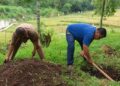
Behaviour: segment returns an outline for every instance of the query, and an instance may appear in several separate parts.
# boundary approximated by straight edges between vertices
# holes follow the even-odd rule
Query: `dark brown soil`
[[[120,81],[120,70],[115,69],[114,67],[102,65],[100,68],[112,78],[116,81]],[[95,76],[98,78],[102,79],[106,77],[102,75],[97,69],[92,66],[88,65],[85,66],[83,66],[80,68],[84,71],[89,73],[90,75]]]
[[[56,65],[51,63],[38,61],[32,60],[20,60],[22,61],[10,62],[8,63],[0,66],[0,86],[67,86],[63,80],[62,81],[60,74],[61,76],[61,67],[60,65]]]
[[[117,56],[118,55],[117,50],[116,50],[110,46],[108,45],[103,45],[102,48],[102,50],[105,54],[106,55],[110,57],[111,56]]]

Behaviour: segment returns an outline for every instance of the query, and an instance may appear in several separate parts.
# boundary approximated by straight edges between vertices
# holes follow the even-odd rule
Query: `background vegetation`
[[[43,47],[44,53],[45,53],[46,61],[50,61],[50,62],[62,65],[65,70],[66,70],[66,55],[67,49],[66,51],[67,45],[65,35],[65,31],[68,24],[75,23],[80,23],[82,22],[91,24],[97,26],[99,26],[100,17],[98,15],[94,15],[96,9],[98,12],[96,13],[99,13],[101,9],[97,9],[100,2],[99,1],[101,0],[40,0],[40,7],[41,21],[43,25],[41,25],[41,29],[42,28],[47,32],[53,33],[52,34],[52,42],[51,42],[49,47]],[[95,62],[96,63],[100,65],[103,64],[106,66],[113,66],[111,67],[118,69],[116,70],[120,70],[120,43],[119,39],[120,35],[120,29],[119,31],[120,26],[119,21],[120,23],[120,12],[118,3],[116,3],[117,5],[118,6],[114,5],[115,7],[115,12],[114,10],[110,12],[110,13],[114,11],[113,16],[108,16],[104,17],[103,26],[108,29],[107,30],[108,33],[107,38],[105,38],[99,41],[95,41],[91,44],[90,49],[90,51],[92,58]],[[14,25],[6,30],[1,32],[0,33],[0,64],[3,64],[7,50],[8,45],[13,33],[15,30],[17,25],[21,23],[25,22],[33,24],[35,28],[37,28],[36,21],[36,4],[35,0],[0,0],[0,5],[1,3],[0,10],[0,17],[1,19],[8,18],[14,18],[22,21],[16,21]],[[81,66],[87,64],[79,54],[81,49],[79,45],[76,41],[75,48],[75,52],[74,56],[75,60],[74,65],[74,72],[73,76],[69,77],[64,71],[63,74],[63,78],[69,85],[70,86],[119,86],[120,82],[110,82],[109,80],[105,79],[99,79],[84,72],[79,68],[83,67]],[[32,53],[33,46],[32,44],[29,40],[26,44],[22,44],[22,45],[17,53],[16,57],[15,55],[15,60],[28,58],[29,60],[30,58]],[[109,56],[105,54],[103,48],[101,48],[105,45],[111,46],[113,50],[114,49],[117,54]],[[36,53],[35,59],[39,59],[38,53],[37,55]],[[108,9],[109,8],[114,7],[112,5],[109,7],[108,5]],[[118,1],[119,3],[119,0],[114,0],[115,2]],[[108,1],[114,1],[112,0],[105,0]]]

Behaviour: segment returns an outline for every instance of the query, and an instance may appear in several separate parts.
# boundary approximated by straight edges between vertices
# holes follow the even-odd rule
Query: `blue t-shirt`
[[[93,26],[89,24],[80,23],[78,24],[73,24],[69,25],[67,29],[73,36],[77,41],[88,46],[91,45],[89,44],[93,41],[95,30],[96,32],[96,27]]]

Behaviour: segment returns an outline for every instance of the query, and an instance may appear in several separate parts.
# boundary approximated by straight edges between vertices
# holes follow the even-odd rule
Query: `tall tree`
[[[36,0],[36,12],[37,24],[37,28],[39,35],[41,35],[40,32],[40,1],[38,0]]]
[[[113,14],[116,12],[116,8],[118,8],[120,4],[120,0],[92,0],[93,4],[95,7],[95,14],[100,14],[101,15],[100,26],[101,28],[102,26],[103,17],[115,15]]]
[[[100,24],[101,29],[103,25],[102,26],[103,22],[104,12],[105,4],[105,0],[103,0],[102,5],[101,15]]]

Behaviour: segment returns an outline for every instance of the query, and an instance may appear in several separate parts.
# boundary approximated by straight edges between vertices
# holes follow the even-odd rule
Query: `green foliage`
[[[56,9],[50,8],[42,8],[40,12],[41,16],[49,17],[58,16],[62,14],[61,12]]]
[[[68,0],[67,2],[71,4],[72,4],[71,11],[74,12],[84,11],[88,10],[92,10],[93,8],[93,6],[91,4],[91,0]]]
[[[6,5],[10,4],[10,1],[8,0],[0,0],[0,4],[2,4]]]
[[[43,10],[43,12],[44,16],[45,15],[44,13],[47,13],[45,12],[44,11],[44,10],[46,11],[51,10],[52,7],[53,11],[52,9],[53,14],[51,15],[55,14],[53,13],[58,11],[57,10],[67,13],[68,12],[68,13],[71,12],[77,12],[81,11],[92,10],[93,8],[93,6],[91,4],[91,0],[1,0],[0,3],[1,5],[14,6],[20,6],[24,8],[28,8],[29,7],[32,11],[34,14],[36,10],[36,3],[40,3],[40,7],[39,9]],[[47,9],[43,9],[45,8],[49,8]],[[68,10],[67,9],[68,7]]]
[[[46,25],[42,22],[41,21],[40,26],[41,34],[43,34],[47,35],[49,33],[52,37],[54,33],[53,28],[46,27]]]
[[[115,9],[119,7],[120,3],[120,0],[105,0],[105,5],[104,12],[104,16],[109,16],[113,15],[116,11]],[[93,0],[93,5],[94,5],[96,9],[95,10],[95,14],[100,14],[101,16],[102,8],[103,0]]]
[[[93,14],[89,12],[90,13],[79,14],[75,14],[64,16],[55,17],[49,18],[41,18],[42,21],[45,21],[45,24],[41,25],[43,29],[44,30],[48,29],[48,30],[52,27],[57,32],[59,33],[53,33],[53,29],[49,32],[52,32],[52,42],[51,42],[49,47],[45,47],[43,48],[45,55],[45,60],[48,60],[46,61],[51,62],[62,65],[63,68],[65,72],[63,72],[63,77],[66,82],[67,80],[68,85],[71,86],[110,86],[119,86],[120,84],[120,82],[112,82],[106,79],[99,79],[84,72],[80,69],[81,65],[84,65],[85,63],[85,62],[82,57],[79,56],[80,48],[79,44],[77,42],[75,43],[74,66],[74,72],[72,76],[67,75],[66,72],[66,66],[67,48],[67,44],[65,36],[65,32],[64,32],[67,25],[67,24],[81,22],[85,21],[87,23],[91,23],[96,25],[98,22],[99,17],[94,16],[90,16]],[[114,66],[114,68],[120,69],[120,64],[119,66],[120,60],[120,58],[118,57],[106,57],[102,51],[101,47],[106,44],[110,46],[111,46],[117,50],[119,50],[118,53],[120,50],[120,41],[118,40],[120,36],[119,28],[115,28],[114,25],[120,27],[119,24],[119,19],[118,17],[120,13],[118,12],[116,16],[112,16],[108,21],[106,19],[106,25],[110,27],[106,27],[108,31],[108,33],[107,37],[101,40],[97,41],[93,41],[93,42],[90,47],[90,54],[92,55],[92,59],[98,64],[103,64],[109,66]],[[29,60],[32,55],[33,45],[29,40],[26,45],[22,45],[18,51],[17,56],[16,54],[15,59],[20,60],[18,59],[23,59],[28,58]],[[14,26],[7,30],[7,36],[9,36],[10,37],[6,39],[11,39],[9,38],[13,36],[11,34],[9,31],[13,32],[14,29],[15,31],[15,24]],[[5,58],[3,57],[5,57],[4,53],[0,53],[0,64],[2,64]],[[0,42],[3,41],[4,41],[4,33],[0,32]],[[36,20],[31,20],[30,24],[31,23],[35,25],[36,24]],[[35,59],[40,59],[38,55],[39,54],[36,54]],[[113,29],[117,32],[110,31],[109,33],[109,30],[112,30]],[[64,29],[61,31],[62,27]],[[112,24],[111,22],[110,20],[112,20]],[[1,51],[3,52],[3,48]],[[2,43],[1,46],[3,46]],[[112,27],[110,26],[113,25]],[[94,19],[94,23],[93,21]]]
[[[36,1],[32,0],[11,0],[15,3],[13,4],[17,6],[18,5],[23,7],[28,8],[34,9],[36,4]]]
[[[21,6],[26,8],[30,7],[28,8],[31,8],[36,5],[34,4],[37,3],[33,0],[0,0],[0,4],[2,5],[15,6]]]
[[[44,0],[38,0],[40,4],[40,10],[42,7],[43,9],[42,8],[44,16],[46,12],[43,11],[45,10],[47,11],[51,9],[52,8],[54,8],[53,11],[54,9],[53,13],[53,15],[55,10],[59,10],[66,13],[73,12],[77,12],[81,11],[92,10],[93,8],[93,6],[94,5],[96,9],[96,13],[99,13],[97,14],[101,13],[102,0]],[[21,6],[25,8],[29,8],[28,7],[35,13],[36,9],[36,1],[34,0],[0,0],[0,4],[2,5],[17,6]],[[106,2],[105,11],[105,15],[113,15],[115,13],[115,9],[120,5],[120,1],[118,0],[105,0]],[[93,4],[92,6],[91,1],[93,2]],[[48,9],[48,10],[46,9],[43,8],[49,8]],[[68,7],[68,11],[67,9]]]
[[[46,28],[44,23],[42,21],[41,23],[40,26],[41,24],[40,29],[40,40],[43,46],[48,47],[50,45],[52,37],[54,32],[53,29],[49,28]]]
[[[31,11],[31,9],[27,8],[20,7],[12,6],[0,6],[0,11],[1,15],[0,13],[0,18],[6,18],[6,16],[9,18],[15,18],[19,19],[20,17],[20,19],[25,17],[25,15],[33,13]]]
[[[62,11],[66,14],[68,14],[71,10],[72,5],[69,3],[67,3],[63,6]]]

